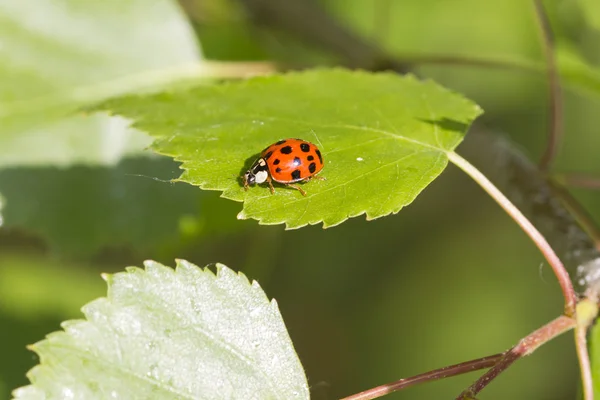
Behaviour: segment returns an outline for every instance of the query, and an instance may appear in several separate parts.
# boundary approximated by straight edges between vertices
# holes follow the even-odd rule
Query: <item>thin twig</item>
[[[587,328],[585,329],[578,326],[575,330],[575,342],[579,365],[581,373],[581,380],[584,400],[594,400],[593,380],[591,371],[591,367],[587,345]]]
[[[495,378],[517,360],[534,352],[538,347],[559,335],[575,327],[577,323],[572,317],[561,316],[550,322],[519,341],[517,345],[505,353],[501,359],[487,372],[483,375],[472,385],[458,396],[457,400],[469,399],[473,398]]]
[[[542,235],[533,225],[510,201],[502,192],[498,189],[478,170],[471,164],[456,153],[450,151],[447,155],[450,161],[460,168],[479,184],[515,221],[534,242],[547,260],[559,282],[565,299],[565,314],[569,317],[575,316],[576,297],[571,280],[563,264],[547,241]]]
[[[497,354],[485,357],[445,367],[386,384],[346,397],[340,400],[368,400],[377,398],[396,391],[402,390],[420,383],[446,378],[486,368],[490,368],[499,361],[504,354]]]
[[[567,173],[563,174],[556,175],[556,181],[563,182],[565,186],[581,188],[588,189],[600,189],[600,177],[590,176],[585,174],[577,173]]]
[[[593,323],[598,313],[598,303],[595,297],[582,299],[577,306],[577,325],[575,331],[575,339],[576,349],[580,366],[581,375],[584,400],[594,400],[593,380],[591,371],[591,367],[587,345],[587,333],[588,329]]]
[[[405,53],[399,53],[396,58],[399,62],[410,65],[454,65],[466,67],[476,67],[496,69],[501,69],[519,71],[536,73],[540,73],[544,71],[544,66],[539,63],[529,61],[504,58],[485,58],[463,55],[439,54],[427,54]]]
[[[542,45],[546,60],[546,69],[548,77],[549,89],[549,128],[547,145],[544,153],[540,161],[540,168],[543,172],[549,170],[557,155],[562,137],[563,112],[562,107],[562,97],[559,78],[554,51],[554,39],[552,29],[548,17],[541,0],[534,0],[534,6],[542,40]]]

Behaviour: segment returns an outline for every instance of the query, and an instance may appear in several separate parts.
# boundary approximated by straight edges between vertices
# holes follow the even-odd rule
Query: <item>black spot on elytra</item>
[[[273,161],[273,165],[277,165],[280,164],[280,159],[276,159]]]
[[[310,155],[307,157],[308,162],[309,161],[313,161],[314,160],[314,156]]]
[[[297,167],[301,165],[302,163],[301,159],[298,157],[294,157],[293,164],[293,166]]]
[[[320,150],[316,149],[316,153],[318,157],[321,164],[323,163],[321,154]]]
[[[301,178],[301,171],[297,169],[291,173],[291,176],[293,180],[297,180]]]
[[[302,151],[303,152],[309,152],[310,150],[310,145],[306,143],[302,143],[300,146],[300,147]]]
[[[310,173],[314,173],[316,169],[316,165],[313,161],[311,164],[310,162],[309,169]]]
[[[276,141],[276,145],[280,145],[286,142],[288,140],[281,140],[277,142]]]
[[[281,168],[277,167],[279,168],[276,168],[275,172],[277,173],[281,173],[282,169],[281,171]]]
[[[292,147],[290,146],[286,146],[282,148],[281,147],[280,152],[283,154],[288,154],[292,153]]]
[[[274,151],[269,151],[268,154],[267,152],[263,158],[266,160],[267,160],[272,156],[273,152]]]

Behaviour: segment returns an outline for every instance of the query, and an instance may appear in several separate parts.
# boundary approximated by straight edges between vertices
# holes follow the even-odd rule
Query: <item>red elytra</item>
[[[299,191],[302,195],[306,195],[305,191],[298,186],[291,184],[312,179],[315,175],[321,171],[324,165],[320,150],[313,144],[305,140],[289,138],[279,141],[269,146],[261,152],[260,158],[256,160],[248,171],[243,175],[244,187],[247,191],[249,185],[259,184],[267,182],[272,193],[274,193],[273,181],[289,186]]]

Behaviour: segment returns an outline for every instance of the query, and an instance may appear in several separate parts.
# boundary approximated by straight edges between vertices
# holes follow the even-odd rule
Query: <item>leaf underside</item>
[[[256,282],[250,283],[243,274],[237,274],[222,265],[217,265],[217,275],[180,259],[175,270],[150,261],[145,263],[145,270],[135,268],[110,276],[108,296],[92,302],[82,308],[87,321],[69,321],[63,324],[64,332],[56,332],[31,347],[40,356],[41,364],[33,368],[28,375],[33,385],[15,390],[15,399],[104,399],[109,398],[132,399],[136,398],[185,399],[309,399],[308,388],[302,367],[294,351],[275,301],[270,302]]]
[[[453,151],[463,138],[468,126],[482,112],[476,104],[430,81],[420,81],[411,75],[402,77],[389,73],[375,74],[334,69],[284,74],[216,85],[199,87],[146,96],[130,96],[110,101],[100,107],[134,120],[134,126],[157,137],[151,148],[184,163],[181,180],[205,189],[222,191],[222,197],[245,202],[238,218],[254,218],[265,224],[285,223],[289,229],[322,222],[325,227],[336,225],[351,217],[365,214],[369,220],[397,212],[412,201],[447,165],[447,152]],[[240,177],[265,147],[282,138],[303,138],[317,145],[322,150],[325,166],[320,175],[326,180],[313,180],[302,185],[308,195],[304,197],[297,191],[277,185],[275,195],[271,195],[267,188],[259,186],[244,192]]]

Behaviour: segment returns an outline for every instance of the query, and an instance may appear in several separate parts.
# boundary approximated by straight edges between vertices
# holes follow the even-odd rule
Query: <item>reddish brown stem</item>
[[[420,383],[441,379],[458,375],[490,367],[496,364],[504,354],[496,354],[491,356],[481,358],[445,367],[386,384],[346,397],[341,400],[365,400],[374,399],[396,391],[398,391]]]
[[[456,153],[451,152],[447,154],[449,160],[461,169],[477,182],[513,219],[534,242],[548,262],[552,269],[561,287],[565,301],[565,314],[570,317],[574,316],[577,299],[571,280],[562,262],[544,237],[535,227],[505,195],[485,176],[465,159],[461,157]]]
[[[472,399],[494,379],[505,370],[513,363],[520,358],[530,354],[543,344],[551,340],[557,336],[575,327],[577,322],[572,318],[564,316],[560,316],[548,324],[545,325],[519,341],[517,345],[502,355],[499,361],[487,372],[483,375],[472,385],[458,396],[456,400]]]

